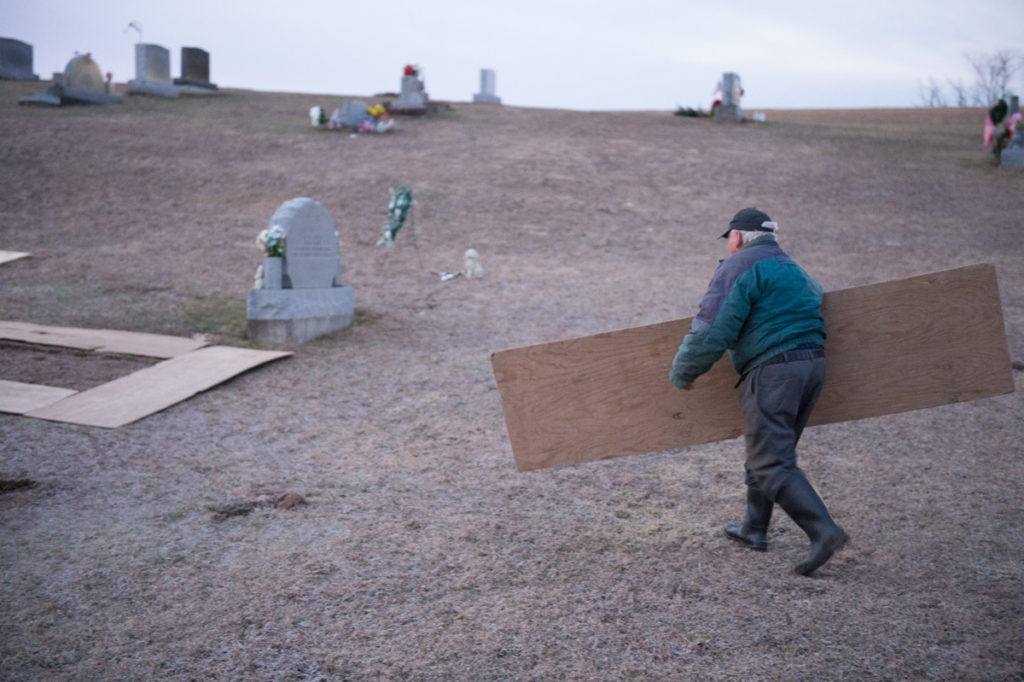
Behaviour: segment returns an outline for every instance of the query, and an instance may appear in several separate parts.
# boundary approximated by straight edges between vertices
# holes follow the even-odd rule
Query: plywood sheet
[[[0,264],[2,264],[29,256],[30,254],[26,252],[20,252],[0,250]]]
[[[492,362],[517,468],[527,470],[664,450],[737,437],[744,430],[734,386],[737,378],[726,355],[688,391],[677,390],[667,377],[675,352],[690,327],[691,318],[493,353]],[[828,368],[825,387],[810,421],[810,425],[865,418],[1010,393],[1014,388],[995,270],[992,265],[980,265],[827,293],[822,308],[826,323]]]
[[[207,345],[205,339],[200,335],[189,338],[128,331],[45,326],[27,322],[0,321],[0,338],[38,344],[50,345],[102,352],[161,358],[171,358]]]
[[[20,414],[47,406],[76,393],[75,390],[4,380],[0,380],[0,412]]]
[[[77,394],[43,408],[27,412],[25,416],[76,424],[114,428],[127,424],[171,406],[254,367],[292,354],[284,351],[264,351],[223,346],[211,346],[177,356],[108,383]]]

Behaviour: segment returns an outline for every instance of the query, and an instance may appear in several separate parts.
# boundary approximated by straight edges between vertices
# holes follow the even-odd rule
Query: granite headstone
[[[33,74],[33,48],[30,44],[11,38],[0,38],[0,79],[17,80],[38,80],[38,75]]]
[[[302,343],[327,333],[345,328],[352,322],[354,313],[353,287],[341,285],[337,234],[331,216],[320,203],[310,198],[296,198],[285,202],[275,213],[270,222],[271,227],[279,227],[285,234],[284,255],[280,260],[281,280],[249,291],[247,302],[248,329],[250,338],[271,343]]]
[[[482,69],[480,72],[480,92],[473,95],[473,102],[501,103],[501,99],[495,95],[495,72],[491,69]]]
[[[170,52],[160,45],[136,43],[135,48],[135,66],[136,74],[135,79],[127,83],[129,94],[143,94],[174,98],[178,97],[179,89],[171,83],[170,66]]]
[[[736,73],[723,73],[721,85],[721,102],[715,109],[714,116],[719,119],[734,120],[741,120],[745,118],[745,113],[740,106],[740,102],[743,91],[740,78]]]
[[[218,90],[217,86],[210,82],[210,64],[209,53],[199,47],[181,47],[181,77],[174,79],[174,85],[187,86],[183,93],[198,94],[195,90]]]
[[[401,90],[398,99],[392,104],[391,111],[402,113],[421,113],[426,112],[426,98],[424,94],[424,85],[417,75],[403,75],[401,83]]]
[[[1010,168],[1024,168],[1024,129],[1013,129],[1013,134],[1008,144],[1001,152],[1000,159],[1002,166]]]
[[[368,107],[366,103],[358,100],[350,100],[343,103],[342,107],[335,112],[339,124],[343,126],[357,127],[361,121],[372,120],[372,116],[367,113]]]

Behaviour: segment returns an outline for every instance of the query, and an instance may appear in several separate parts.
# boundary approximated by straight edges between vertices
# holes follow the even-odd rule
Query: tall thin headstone
[[[714,114],[715,118],[729,120],[741,120],[745,118],[745,113],[740,106],[740,102],[743,92],[740,77],[734,73],[728,72],[723,74],[721,84],[721,103],[715,109]]]
[[[0,38],[0,79],[17,80],[38,80],[39,76],[33,73],[33,48],[30,44],[11,38]]]
[[[136,43],[135,48],[135,60],[136,78],[127,83],[129,94],[143,94],[174,98],[178,97],[179,89],[172,84],[170,72],[170,52],[165,48],[155,44]]]
[[[495,95],[495,72],[491,69],[481,69],[480,74],[480,92],[473,95],[473,102],[501,103],[501,99]]]

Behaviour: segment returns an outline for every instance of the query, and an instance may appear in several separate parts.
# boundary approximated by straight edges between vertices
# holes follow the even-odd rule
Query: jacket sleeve
[[[679,388],[687,386],[713,366],[725,351],[735,346],[751,308],[750,273],[738,279],[725,268],[720,266],[701,301],[699,314],[694,318],[689,332],[684,339],[675,356],[670,373],[670,381]]]

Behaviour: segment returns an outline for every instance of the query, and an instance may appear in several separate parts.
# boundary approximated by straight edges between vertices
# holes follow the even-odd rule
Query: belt
[[[816,359],[825,357],[825,352],[824,348],[819,348],[800,349],[800,348],[787,351],[773,356],[764,362],[758,365],[755,369],[769,365],[799,361]],[[742,375],[736,384],[734,388],[742,384],[749,372]]]
[[[820,358],[825,357],[825,353],[824,348],[815,348],[811,349],[795,349],[778,354],[772,357],[760,365],[760,366]]]

